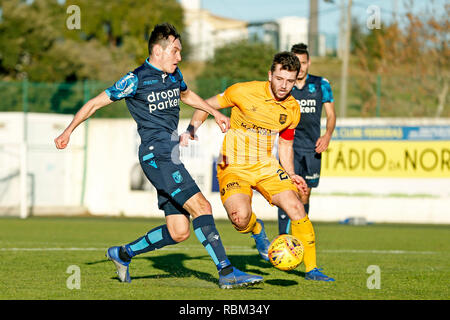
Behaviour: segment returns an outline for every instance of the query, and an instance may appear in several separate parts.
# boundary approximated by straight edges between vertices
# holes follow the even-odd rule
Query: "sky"
[[[286,16],[292,16],[309,17],[309,0],[205,0],[201,0],[202,7],[217,15],[243,20],[251,22],[271,20]],[[393,12],[405,13],[405,3],[412,1],[410,0],[353,0],[352,11],[352,16],[357,17],[360,22],[364,23],[371,13],[367,13],[367,8],[372,5],[380,7],[380,16],[381,20],[387,22],[392,21]],[[341,5],[341,0],[334,0],[334,3],[328,3],[323,0],[319,0],[319,32],[327,34],[337,34],[340,19]],[[415,0],[413,3],[413,11],[418,12],[425,9],[423,8],[433,2],[437,5],[442,7],[449,0]],[[346,4],[348,0],[344,0]]]

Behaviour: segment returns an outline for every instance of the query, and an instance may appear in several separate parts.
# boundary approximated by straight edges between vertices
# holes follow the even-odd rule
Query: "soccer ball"
[[[294,269],[302,263],[303,257],[304,249],[301,241],[294,237],[286,234],[283,234],[276,237],[271,243],[269,247],[268,252],[269,259],[273,266],[281,270],[285,271]]]

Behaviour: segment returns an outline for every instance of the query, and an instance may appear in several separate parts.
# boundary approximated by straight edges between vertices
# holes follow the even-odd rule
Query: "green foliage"
[[[158,0],[146,1],[124,0],[67,0],[63,2],[56,0],[0,0],[0,111],[20,111],[26,95],[29,111],[73,113],[89,98],[95,96],[127,72],[142,64],[147,56],[147,42],[149,33],[156,23],[167,21],[175,25],[181,34],[184,30],[182,8],[177,0]],[[450,80],[450,52],[448,44],[450,5],[430,5],[435,11],[426,11],[417,16],[410,13],[399,17],[399,23],[385,24],[379,29],[369,30],[355,19],[352,25],[352,55],[350,65],[348,116],[371,117],[376,115],[376,106],[381,106],[381,116],[394,117],[450,117],[448,100]],[[216,50],[214,58],[207,62],[201,73],[183,74],[190,80],[188,85],[202,97],[207,98],[221,92],[237,81],[265,80],[275,51],[273,47],[265,44],[244,41],[228,44]],[[337,110],[339,110],[340,80],[340,60],[313,58],[311,73],[327,77],[331,82]],[[125,104],[121,101],[96,113],[95,117],[129,117]],[[81,12],[81,30],[69,30],[66,25],[69,15],[66,11],[70,4],[79,5]],[[190,117],[193,109],[181,104],[181,117]],[[183,58],[189,55],[189,44],[183,37]],[[23,78],[28,78],[28,93],[23,92]],[[88,84],[88,95],[85,86],[86,79]],[[376,89],[381,82],[381,91]]]
[[[110,48],[123,47],[124,52],[134,57],[136,62],[142,63],[148,55],[147,43],[149,35],[155,25],[164,21],[170,22],[177,28],[179,32],[183,32],[182,13],[182,9],[176,0],[164,0],[140,1],[138,6],[135,0],[118,0],[102,1],[79,0],[75,1],[67,1],[67,6],[74,4],[79,5],[82,15],[82,27],[79,31],[65,30],[65,37],[81,42],[88,40],[96,39],[101,45]]]
[[[450,5],[447,4],[435,11],[426,11],[418,15],[410,12],[401,17],[400,23],[382,24],[380,29],[375,29],[364,31],[364,26],[356,24],[354,26],[355,35],[353,39],[354,56],[361,76],[367,79],[356,84],[361,100],[360,115],[369,116],[374,114],[376,99],[380,100],[384,114],[389,116],[430,117],[450,116],[450,110],[448,103],[448,89],[450,81],[450,50],[448,46],[448,40]],[[378,79],[382,79],[382,84],[385,89],[381,97],[377,97],[376,88]],[[408,104],[407,108],[401,107]]]
[[[203,71],[197,78],[197,91],[200,96],[207,98],[221,92],[232,84],[239,81],[266,80],[271,66],[273,57],[276,52],[272,46],[261,43],[244,41],[240,41],[225,45],[215,50],[214,58],[207,62]]]
[[[93,1],[85,0],[60,2],[56,0],[36,0],[32,1],[12,0],[5,0],[0,3],[2,14],[0,22],[0,79],[15,80],[26,77],[31,81],[44,82],[78,81],[87,79],[109,81],[114,81],[122,75],[142,63],[148,55],[147,45],[148,37],[155,24],[167,21],[175,25],[179,31],[183,32],[182,9],[177,0],[160,0],[136,2],[132,0],[111,0]],[[71,16],[65,11],[73,3],[80,7],[81,29],[69,30],[66,25],[66,20]]]
[[[86,80],[86,81],[52,83],[42,82],[38,83],[34,82],[14,81],[0,81],[0,111],[20,111],[24,110],[24,98],[26,106],[28,112],[52,113],[75,114],[87,100],[98,94],[111,85],[111,83]],[[124,101],[119,101],[106,108],[102,108],[95,113],[94,117],[99,118],[124,118],[131,117]]]
[[[237,79],[256,79],[267,78],[267,73],[270,68],[274,54],[276,53],[275,49],[271,46],[263,43],[243,41],[234,42],[219,48],[215,52],[214,58],[206,64],[205,73],[200,77],[207,78],[216,78],[227,77]]]
[[[165,0],[143,1],[138,4],[133,0],[99,0],[95,1],[83,0],[74,1],[42,0],[27,1],[19,0],[2,0],[0,4],[1,11],[0,28],[0,79],[6,82],[0,82],[0,111],[22,111],[24,96],[29,112],[52,112],[73,114],[89,99],[101,92],[124,74],[142,64],[148,55],[147,43],[150,32],[157,23],[167,21],[175,25],[180,33],[184,30],[182,8],[176,0]],[[130,117],[123,100],[109,108],[105,108],[96,113],[95,117]],[[81,29],[70,30],[65,23],[72,13],[67,13],[67,9],[72,3],[80,7]],[[22,82],[25,77],[29,80],[26,93]]]
[[[15,79],[23,77],[29,73],[33,79],[42,70],[38,65],[46,64],[54,58],[52,54],[52,49],[60,34],[57,27],[58,19],[50,14],[58,5],[56,0],[36,0],[32,4],[28,4],[24,1],[16,0],[6,0],[1,2],[2,16],[0,27],[0,74],[9,79]],[[45,57],[52,56],[52,58],[46,61]]]

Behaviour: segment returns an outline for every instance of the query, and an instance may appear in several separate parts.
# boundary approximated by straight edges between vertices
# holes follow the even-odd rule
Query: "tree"
[[[362,98],[362,115],[372,115],[375,107],[376,95],[375,88],[377,75],[383,79],[383,107],[390,115],[399,116],[450,116],[450,110],[446,103],[448,96],[448,89],[450,78],[450,51],[448,44],[450,4],[445,4],[443,8],[430,7],[419,15],[413,14],[411,10],[396,22],[386,25],[382,25],[380,29],[374,29],[364,34],[356,41],[354,50],[359,67],[363,70],[365,80],[358,83]]]
[[[15,79],[24,77],[30,72],[43,57],[47,55],[55,43],[60,34],[56,28],[57,22],[54,15],[50,14],[55,8],[59,6],[56,0],[37,0],[30,4],[25,1],[15,0],[6,0],[1,2],[2,16],[0,24],[0,72],[8,79]]]
[[[183,31],[182,19],[183,15],[182,8],[176,0],[157,0],[137,2],[133,0],[83,0],[62,2],[57,0],[2,0],[0,4],[2,14],[0,22],[0,76],[6,79],[19,79],[26,76],[31,81],[72,81],[90,79],[112,81],[135,66],[142,64],[148,55],[147,41],[152,28],[158,23],[168,21],[175,25],[179,31]],[[71,30],[66,27],[66,21],[69,17],[65,10],[73,3],[80,8],[82,28]]]
[[[87,40],[95,39],[102,45],[110,49],[121,47],[139,63],[143,63],[148,54],[147,43],[150,32],[156,24],[167,21],[173,24],[180,33],[184,30],[183,21],[183,10],[179,3],[175,0],[156,0],[148,1],[122,0],[97,1],[85,0],[69,0],[66,5],[74,4],[79,6],[82,14],[82,28],[77,32],[72,32],[68,30],[65,33],[66,37],[83,42]]]
[[[266,80],[272,61],[274,55],[276,51],[271,45],[255,42],[249,42],[244,40],[228,44],[215,50],[214,57],[206,63],[203,71],[197,78],[197,91],[202,97],[207,98],[222,91],[232,84],[239,81],[260,80]]]

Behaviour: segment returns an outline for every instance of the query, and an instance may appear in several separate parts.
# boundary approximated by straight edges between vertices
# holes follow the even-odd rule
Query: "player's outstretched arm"
[[[229,129],[230,125],[229,118],[225,116],[221,113],[216,110],[221,108],[216,96],[214,96],[204,101],[208,106],[214,110],[215,115],[206,111],[200,109],[196,109],[192,117],[189,125],[187,129],[184,133],[180,135],[180,146],[187,146],[189,140],[197,140],[197,136],[195,134],[196,131],[207,118],[210,113],[215,116],[216,122],[224,133]],[[223,127],[220,120],[218,120],[217,116],[221,118],[223,117],[227,120],[225,125],[226,129],[225,131]],[[186,103],[183,99],[181,100]]]
[[[222,132],[226,132],[230,127],[230,119],[221,113],[215,108],[213,107],[191,90],[187,89],[186,91],[181,91],[181,101],[197,109],[201,110],[210,114],[214,117],[216,122],[220,127]]]
[[[95,113],[99,109],[113,102],[104,91],[95,97],[90,100],[85,104],[82,107],[75,115],[71,122],[61,135],[54,139],[55,144],[57,149],[64,149],[69,144],[70,136],[77,126],[83,122]]]

